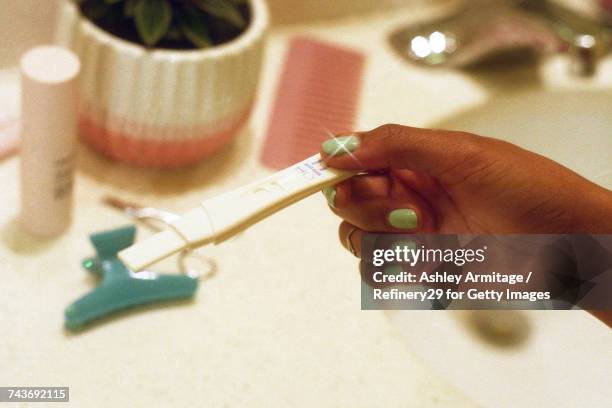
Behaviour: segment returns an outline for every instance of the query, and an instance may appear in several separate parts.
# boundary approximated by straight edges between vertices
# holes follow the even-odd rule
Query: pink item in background
[[[9,120],[0,121],[0,160],[8,157],[14,154],[18,151],[19,145],[19,121],[16,119],[7,119]]]
[[[12,156],[19,150],[20,114],[19,109],[20,101],[19,70],[16,68],[0,68],[0,161]]]
[[[236,134],[247,123],[251,110],[251,105],[241,112],[235,115],[217,123],[217,129],[209,127],[153,126],[124,119],[108,114],[104,116],[107,123],[118,123],[117,128],[132,129],[137,128],[146,134],[166,134],[174,136],[166,139],[143,138],[136,138],[131,134],[99,125],[95,118],[95,109],[90,109],[86,104],[82,104],[79,125],[84,139],[97,150],[107,156],[125,162],[145,167],[151,167],[169,169],[194,164],[211,155],[233,140]]]
[[[338,132],[353,131],[365,58],[361,53],[352,50],[311,39],[299,37],[291,41],[283,72],[277,90],[276,98],[272,112],[266,141],[263,148],[262,161],[266,166],[277,169],[284,168],[302,160],[319,151],[322,142]]]
[[[80,67],[79,59],[70,51],[59,47],[43,46],[28,51],[21,59],[22,106],[21,111],[21,210],[20,221],[27,231],[35,235],[49,237],[60,234],[70,225],[72,210],[74,168],[77,142],[78,100],[77,96]]]

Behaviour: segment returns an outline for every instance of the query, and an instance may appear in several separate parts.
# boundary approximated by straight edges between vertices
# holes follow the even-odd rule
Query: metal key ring
[[[114,197],[105,197],[103,200],[106,204],[119,209],[128,215],[142,222],[152,230],[157,231],[163,230],[158,225],[150,222],[151,220],[169,227],[175,221],[180,218],[177,214],[151,207],[146,207],[136,204],[124,201]],[[179,253],[177,261],[180,273],[197,279],[210,278],[217,272],[217,263],[211,258],[203,256],[192,249],[188,248]],[[197,259],[202,263],[208,265],[208,270],[204,271],[197,271],[187,265],[186,259],[190,257]]]
[[[216,262],[212,258],[206,257],[199,255],[196,251],[189,249],[180,252],[178,256],[177,262],[181,273],[196,279],[200,279],[201,280],[210,278],[216,274],[218,268]],[[191,268],[187,265],[186,260],[189,256],[200,261],[208,265],[208,269],[206,272]]]

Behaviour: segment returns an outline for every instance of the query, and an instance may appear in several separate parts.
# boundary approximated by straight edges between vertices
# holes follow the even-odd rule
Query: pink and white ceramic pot
[[[82,72],[80,84],[80,125],[82,136],[95,148],[111,158],[142,166],[166,168],[183,166],[197,162],[212,154],[230,142],[247,121],[253,106],[260,74],[264,40],[269,22],[268,11],[264,0],[249,0],[251,8],[251,21],[247,30],[234,40],[212,48],[200,50],[150,50],[112,35],[82,16],[72,0],[60,0],[56,42],[73,50],[81,58]]]

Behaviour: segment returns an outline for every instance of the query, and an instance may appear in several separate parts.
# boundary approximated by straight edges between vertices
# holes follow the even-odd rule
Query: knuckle
[[[490,146],[491,140],[493,140],[470,133],[464,132],[453,132],[452,139],[455,143],[454,149],[451,149],[453,157],[449,159],[444,167],[440,172],[439,178],[446,188],[450,188],[471,183],[476,183],[483,182],[483,178],[492,173],[496,167],[499,167],[500,160],[495,153],[496,149]]]
[[[485,142],[485,138],[472,133],[464,132],[460,132],[459,134],[461,138],[462,142],[462,146],[465,152],[469,154],[477,154],[481,153],[484,149]]]
[[[396,124],[386,124],[377,128],[377,132],[382,139],[396,139],[402,136],[404,132],[404,126]]]
[[[410,144],[406,142],[406,135],[407,137],[406,127],[398,124],[385,124],[376,129],[376,139],[375,143],[377,147],[377,151],[383,156],[388,157],[396,157],[394,158],[403,157],[402,151],[405,154],[406,146]]]
[[[495,143],[496,140],[466,132],[458,132],[459,147],[459,151],[463,157],[461,158],[466,161],[476,163],[485,160],[498,150],[491,145]]]

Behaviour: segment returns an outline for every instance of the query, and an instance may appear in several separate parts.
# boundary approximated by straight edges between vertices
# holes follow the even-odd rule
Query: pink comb
[[[283,72],[277,90],[276,98],[262,155],[262,164],[276,169],[283,168],[305,159],[318,151],[322,142],[336,133],[353,130],[365,58],[361,53],[311,39],[299,37],[291,41]]]

